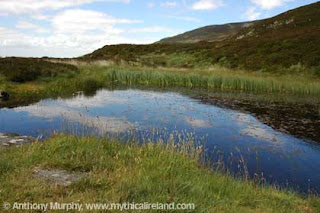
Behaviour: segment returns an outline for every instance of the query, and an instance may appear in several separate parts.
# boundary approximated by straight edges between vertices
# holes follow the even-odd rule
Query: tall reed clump
[[[283,93],[303,95],[320,95],[320,84],[305,84],[305,83],[296,81],[294,82],[283,79],[261,78],[243,75],[244,76],[239,75],[237,76],[213,74],[205,75],[193,73],[174,72],[154,71],[136,71],[114,70],[107,70],[103,72],[105,78],[113,83],[116,83],[130,85],[140,84],[145,85],[151,85],[163,87],[170,86],[179,86],[191,88],[203,88],[212,89],[233,90],[247,92],[272,93]]]

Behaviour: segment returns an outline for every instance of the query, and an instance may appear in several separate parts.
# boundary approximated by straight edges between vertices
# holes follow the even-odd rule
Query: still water
[[[113,91],[101,90],[91,97],[79,95],[69,99],[44,100],[32,105],[10,109],[0,109],[0,132],[6,132],[45,138],[56,132],[75,133],[81,135],[89,134],[114,136],[124,138],[125,135],[139,135],[139,139],[155,141],[160,138],[166,140],[172,135],[187,139],[192,138],[204,146],[209,160],[214,163],[221,160],[226,168],[234,174],[241,173],[248,173],[251,178],[258,174],[260,180],[265,180],[269,183],[274,183],[284,187],[291,187],[303,192],[320,192],[320,144],[304,140],[279,132],[264,124],[251,115],[203,103],[198,100],[173,92],[160,92],[137,90],[119,90]]]

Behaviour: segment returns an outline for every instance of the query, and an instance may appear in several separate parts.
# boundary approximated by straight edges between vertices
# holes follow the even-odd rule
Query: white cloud
[[[155,7],[155,3],[153,2],[148,2],[147,5],[148,8],[154,8]]]
[[[40,20],[45,20],[49,21],[52,17],[51,17],[47,15],[45,15],[41,13],[34,13],[29,16],[33,19]]]
[[[177,33],[177,29],[172,29],[167,27],[155,26],[135,26],[134,25],[142,22],[142,21],[111,16],[105,13],[92,10],[78,9],[73,7],[96,1],[114,1],[127,3],[131,0],[72,0],[68,1],[56,0],[22,0],[18,1],[8,0],[0,0],[0,14],[6,13],[13,17],[16,17],[19,21],[11,28],[0,27],[0,56],[12,56],[39,57],[43,56],[58,57],[76,57],[93,51],[105,45],[112,44],[128,43],[137,44],[145,44],[152,43],[161,39],[162,37]],[[134,26],[128,27],[125,28],[118,26],[122,24],[131,24]],[[47,12],[51,9],[56,11]],[[155,33],[151,35],[146,35],[149,33]],[[48,35],[43,33],[51,33]],[[23,17],[29,17],[24,19]]]
[[[21,29],[32,30],[38,33],[45,33],[49,32],[49,30],[34,24],[26,21],[19,21],[16,26],[16,28]]]
[[[140,44],[151,43],[157,40],[150,38],[144,38],[138,39],[130,38],[119,35],[112,35],[105,33],[101,33],[94,35],[78,35],[54,34],[48,37],[42,37],[28,36],[28,35],[12,31],[6,31],[2,33],[0,29],[0,45],[0,55],[5,56],[23,56],[28,57],[32,56],[37,57],[45,56],[60,57],[73,57],[82,55],[93,51],[105,45],[110,44],[130,43],[135,44]],[[5,33],[7,35],[1,35]]]
[[[26,112],[33,116],[49,119],[62,118],[70,124],[69,122],[75,123],[79,123],[85,126],[90,127],[96,128],[100,134],[104,134],[108,132],[117,133],[124,132],[137,127],[137,124],[131,123],[124,118],[111,117],[97,116],[93,116],[82,114],[79,110],[69,109],[63,107],[55,106],[43,106],[39,107],[38,105],[30,105],[32,106],[14,108],[16,112]]]
[[[125,98],[117,97],[111,92],[106,90],[102,90],[97,92],[97,94],[93,97],[89,98],[83,95],[80,95],[71,99],[65,100],[60,100],[59,102],[64,105],[65,105],[70,108],[70,107],[75,108],[97,107],[100,107],[105,106],[111,103],[114,104],[130,104],[130,100]]]
[[[125,32],[132,33],[150,33],[167,32],[174,32],[177,30],[166,27],[153,26],[153,27],[136,28],[132,28],[132,29],[125,30]]]
[[[173,16],[169,15],[171,16],[166,16],[166,17],[178,20],[180,20],[194,22],[201,22],[201,20],[197,18],[184,16]]]
[[[144,36],[137,39],[130,37],[129,38],[121,34],[127,31],[115,27],[116,24],[130,24],[139,23],[141,21],[116,18],[100,12],[85,10],[75,9],[73,10],[67,10],[57,14],[51,21],[52,25],[51,30],[52,34],[46,37],[30,35],[27,30],[23,33],[16,30],[0,27],[0,55],[5,56],[35,56],[70,57],[79,56],[93,51],[96,49],[108,44],[129,43],[139,44],[151,43],[161,38],[147,38]],[[21,21],[16,25],[17,29],[27,29],[40,32],[41,28],[31,22]],[[137,31],[159,31],[165,29],[155,28],[144,28]]]
[[[19,41],[24,40],[25,37],[24,34],[17,32],[17,31],[2,27],[0,27],[0,46],[7,46],[11,44],[13,40],[14,41]],[[4,49],[2,48],[0,48],[0,49]]]
[[[0,56],[13,56],[36,57],[48,56],[55,57],[72,57],[84,55],[97,49],[105,45],[112,44],[128,43],[137,44],[145,44],[155,42],[161,38],[152,38],[144,37],[137,39],[129,37],[123,36],[120,34],[109,32],[100,32],[91,34],[81,33],[60,33],[56,32],[47,37],[33,36],[13,30],[1,27],[0,28]]]
[[[272,9],[276,7],[282,6],[285,3],[290,1],[294,1],[292,0],[251,0],[251,2],[257,5],[263,9]]]
[[[178,3],[175,1],[166,1],[164,2],[163,3],[162,1],[161,6],[166,7],[173,8],[178,6]]]
[[[205,120],[197,118],[185,116],[184,118],[185,122],[191,126],[191,127],[196,128],[207,128],[212,127],[212,124],[207,120]]]
[[[36,25],[29,22],[23,21],[19,21],[16,26],[17,28],[22,29],[33,29],[38,27]]]
[[[192,8],[194,10],[211,10],[216,9],[224,5],[222,1],[220,0],[200,0],[196,2],[192,5],[191,9]]]
[[[244,14],[244,16],[246,19],[251,21],[256,20],[261,16],[261,13],[256,11],[256,8],[254,7],[249,7]]]
[[[25,13],[32,14],[32,13],[46,10],[56,10],[64,8],[86,4],[98,1],[108,1],[128,3],[131,1],[129,0],[18,0],[1,0],[0,13],[0,14],[4,15],[13,14],[21,14]]]
[[[52,23],[53,27],[57,32],[62,33],[72,33],[74,34],[83,33],[87,31],[102,31],[107,32],[110,34],[119,34],[121,31],[113,27],[114,24],[127,24],[138,23],[142,22],[138,20],[118,19],[103,13],[94,11],[78,9],[72,9],[61,12],[57,16],[53,18]]]
[[[259,140],[261,140],[269,142],[281,142],[281,140],[275,132],[271,130],[265,129],[261,127],[255,126],[249,126],[247,127],[241,131],[242,136],[243,135],[247,135],[250,136]]]

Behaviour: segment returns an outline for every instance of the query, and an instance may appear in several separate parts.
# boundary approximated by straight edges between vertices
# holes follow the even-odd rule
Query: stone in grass
[[[1,150],[8,147],[13,146],[20,146],[30,144],[34,142],[35,140],[35,138],[30,137],[26,136],[22,136],[14,134],[10,134],[0,133],[0,150]]]
[[[10,96],[10,94],[9,93],[4,91],[0,91],[0,99],[5,100],[9,100]]]
[[[79,172],[75,173],[71,173],[65,170],[55,169],[51,169],[35,168],[34,171],[34,177],[46,180],[54,184],[66,187],[72,184],[73,183],[80,181],[80,179],[84,177],[85,175],[85,173],[81,173]]]

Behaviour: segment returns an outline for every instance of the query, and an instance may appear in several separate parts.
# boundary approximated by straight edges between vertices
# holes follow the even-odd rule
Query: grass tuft
[[[258,186],[249,181],[245,182],[235,179],[228,175],[212,171],[199,163],[199,156],[189,143],[179,146],[175,146],[171,143],[147,143],[140,145],[129,142],[125,144],[106,139],[99,139],[90,137],[80,138],[73,136],[55,136],[47,141],[20,148],[11,149],[0,153],[0,166],[1,170],[0,181],[0,202],[24,202],[31,201],[41,203],[54,201],[62,203],[66,202],[79,201],[83,203],[102,202],[128,202],[195,203],[196,210],[188,212],[318,212],[320,207],[318,198],[313,197],[303,198],[293,192],[287,191],[280,191],[271,186]],[[56,168],[71,171],[82,171],[87,172],[87,177],[67,188],[54,186],[44,180],[35,180],[32,176],[33,169],[38,166],[45,168]]]

